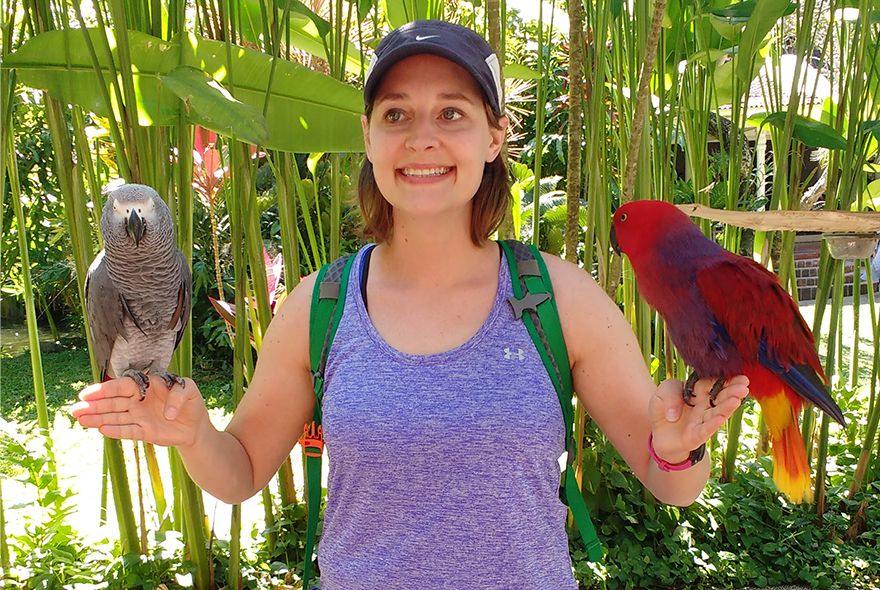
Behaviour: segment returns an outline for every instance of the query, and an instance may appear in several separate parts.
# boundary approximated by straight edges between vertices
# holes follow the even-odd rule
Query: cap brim
[[[412,42],[392,50],[385,54],[375,65],[371,71],[364,88],[364,96],[365,104],[369,105],[373,102],[379,84],[384,76],[392,67],[405,58],[420,54],[430,54],[445,58],[464,68],[471,76],[480,88],[486,102],[492,107],[493,111],[498,111],[497,101],[493,101],[491,95],[481,82],[480,73],[463,59],[459,53],[445,46],[426,42]]]

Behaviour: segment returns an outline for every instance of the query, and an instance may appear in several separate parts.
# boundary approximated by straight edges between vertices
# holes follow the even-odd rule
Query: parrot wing
[[[169,323],[168,328],[176,330],[175,345],[175,349],[182,338],[190,316],[191,308],[192,286],[192,274],[185,257],[182,252],[178,251],[177,256],[179,268],[179,286],[177,295],[178,299],[175,311]]]
[[[843,425],[844,421],[842,413],[829,394],[826,377],[820,363],[812,334],[791,297],[782,287],[775,275],[759,264],[745,257],[730,255],[698,271],[696,278],[697,288],[716,317],[721,327],[728,333],[744,359],[753,359],[771,371],[803,398],[813,403]]]
[[[113,283],[104,260],[105,253],[103,249],[94,260],[88,271],[84,287],[90,335],[96,360],[102,372],[102,377],[106,375],[108,368],[113,346],[118,336],[124,334],[123,320],[125,313],[125,306],[121,296]]]

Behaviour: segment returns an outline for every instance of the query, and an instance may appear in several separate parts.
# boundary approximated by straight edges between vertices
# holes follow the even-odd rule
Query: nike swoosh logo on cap
[[[433,35],[421,36],[417,35],[415,38],[416,41],[421,41],[433,38],[436,38],[440,36],[438,35]]]

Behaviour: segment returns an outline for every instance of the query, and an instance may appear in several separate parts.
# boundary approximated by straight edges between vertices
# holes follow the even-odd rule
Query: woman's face
[[[495,129],[489,125],[483,97],[474,79],[461,67],[449,60],[429,54],[420,54],[401,60],[386,73],[377,90],[370,119],[362,118],[366,154],[373,166],[373,172],[377,185],[385,198],[394,208],[395,220],[401,215],[422,217],[452,213],[469,219],[470,203],[481,182],[484,165],[497,157],[503,143],[507,119],[501,118],[502,129]]]

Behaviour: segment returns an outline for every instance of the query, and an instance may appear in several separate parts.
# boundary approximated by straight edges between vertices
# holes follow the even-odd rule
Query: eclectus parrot
[[[635,201],[623,205],[614,213],[611,239],[615,250],[626,254],[633,268],[640,293],[663,317],[672,340],[684,361],[693,369],[684,393],[685,401],[690,404],[694,384],[699,377],[719,378],[709,395],[711,404],[727,378],[744,373],[750,380],[750,392],[761,406],[772,444],[775,486],[794,502],[812,501],[810,470],[798,424],[798,416],[804,401],[813,403],[841,424],[845,425],[843,414],[831,397],[816,349],[813,336],[794,303],[774,274],[750,259],[733,254],[706,237],[687,215],[671,204],[660,201]]]
[[[167,372],[174,351],[181,338],[190,314],[192,283],[192,276],[184,255],[176,248],[171,211],[153,188],[137,184],[125,184],[111,192],[102,211],[101,225],[104,247],[90,266],[85,285],[85,293],[91,338],[97,361],[102,372],[102,380],[126,376],[135,380],[143,400],[149,385],[148,373],[161,377],[170,388],[175,384],[184,385],[183,379]]]

